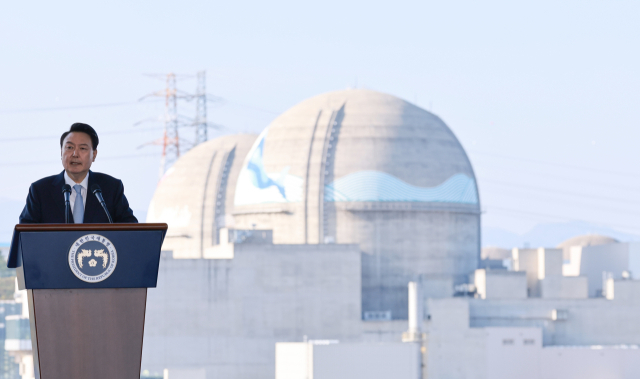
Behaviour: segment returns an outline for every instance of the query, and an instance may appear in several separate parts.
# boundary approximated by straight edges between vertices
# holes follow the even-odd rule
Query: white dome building
[[[396,97],[374,91],[357,89],[326,93],[301,102],[278,117],[259,136],[246,159],[236,187],[234,205],[235,225],[240,228],[273,229],[274,243],[343,244],[359,244],[363,252],[363,317],[407,318],[407,283],[422,275],[430,297],[450,297],[454,284],[466,282],[468,274],[477,268],[480,251],[480,209],[474,173],[466,153],[453,133],[440,118],[429,112]]]
[[[589,234],[585,235],[582,235],[570,238],[557,245],[557,248],[563,249],[567,249],[573,246],[578,246],[582,247],[589,246],[595,246],[608,244],[619,243],[620,241],[610,237],[602,235],[596,234]]]
[[[165,247],[172,250],[175,258],[196,258],[205,256],[207,249],[215,245],[219,228],[272,230],[274,244],[358,244],[362,251],[362,309],[364,318],[403,319],[407,317],[407,283],[421,276],[429,297],[450,297],[455,284],[466,282],[467,275],[477,268],[480,251],[480,207],[474,173],[466,153],[450,129],[435,115],[396,97],[368,90],[357,89],[326,93],[301,102],[278,117],[258,136],[228,136],[211,141],[191,151],[178,161],[159,186],[149,211],[149,221],[172,220]]]
[[[206,251],[219,243],[219,229],[225,227],[233,227],[233,219],[230,214],[233,208],[234,189],[243,160],[257,136],[249,134],[241,134],[220,137],[199,145],[180,158],[165,174],[158,185],[148,211],[147,222],[166,222],[170,226],[162,249],[172,252],[174,258],[185,259],[203,258]]]

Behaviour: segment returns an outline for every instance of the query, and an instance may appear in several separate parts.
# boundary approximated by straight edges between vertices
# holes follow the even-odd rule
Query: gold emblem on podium
[[[98,257],[103,259],[103,263],[102,267],[105,268],[106,268],[109,257],[105,252],[104,254],[104,249],[100,249],[102,250],[94,250],[94,256]]]
[[[78,264],[80,268],[83,268],[83,259],[91,256],[91,250],[82,249],[80,253],[77,256]]]
[[[90,283],[96,283],[106,279],[114,272],[117,262],[117,254],[115,248],[111,242],[103,236],[95,234],[88,234],[75,241],[70,250],[68,257],[69,265],[74,275],[83,281]]]

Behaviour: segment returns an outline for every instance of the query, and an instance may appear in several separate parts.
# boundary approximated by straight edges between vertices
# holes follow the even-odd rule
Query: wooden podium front
[[[28,291],[32,346],[36,378],[47,379],[139,379],[140,375],[147,288],[156,286],[161,246],[167,228],[167,224],[16,224],[7,266],[17,268],[19,287]]]

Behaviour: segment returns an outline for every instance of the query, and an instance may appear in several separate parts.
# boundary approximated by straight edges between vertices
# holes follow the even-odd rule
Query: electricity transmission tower
[[[172,73],[166,75],[165,104],[164,126],[163,147],[160,169],[160,178],[164,174],[169,167],[180,157],[180,143],[178,127],[177,100],[176,75]]]
[[[148,143],[141,146],[152,145],[162,145],[162,154],[160,168],[160,179],[180,156],[181,152],[185,152],[208,139],[208,127],[212,126],[207,121],[206,71],[199,71],[196,76],[197,81],[195,94],[186,93],[178,90],[176,83],[178,78],[176,74],[172,73],[164,75],[150,75],[150,76],[162,78],[166,81],[166,89],[142,97],[140,100],[150,97],[163,97],[165,100],[165,111],[162,118],[164,125],[163,137]],[[193,119],[179,116],[178,111],[178,99],[195,100],[195,116]],[[184,140],[180,138],[179,129],[184,126],[191,126],[195,127],[195,139],[193,142]],[[180,76],[183,78],[194,77],[192,76]],[[191,122],[182,121],[185,119]]]
[[[201,71],[197,73],[197,84],[195,97],[196,103],[196,113],[194,121],[194,125],[196,129],[196,134],[195,145],[207,141],[208,138],[207,133],[208,126],[207,121],[207,108],[206,85],[206,71]]]

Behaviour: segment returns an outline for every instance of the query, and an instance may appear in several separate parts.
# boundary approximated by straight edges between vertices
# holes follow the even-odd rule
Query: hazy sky
[[[3,179],[0,204],[22,204],[31,182],[61,170],[58,136],[76,120],[94,125],[101,137],[98,158],[92,169],[122,178],[133,210],[146,211],[157,181],[160,147],[138,147],[161,136],[162,101],[136,102],[139,97],[164,87],[163,82],[143,74],[176,72],[183,75],[206,69],[208,91],[223,100],[209,106],[209,121],[225,126],[219,133],[259,132],[282,111],[309,97],[322,93],[356,86],[391,93],[436,113],[450,126],[468,152],[477,174],[484,213],[482,225],[522,233],[541,222],[580,220],[640,235],[640,174],[638,145],[640,113],[640,1],[546,1],[350,2],[340,1],[300,2],[113,1],[99,5],[88,2],[0,2],[0,174]],[[196,82],[187,78],[178,87],[192,92]],[[193,107],[185,104],[179,112],[190,117]],[[189,139],[194,130],[181,131]]]

